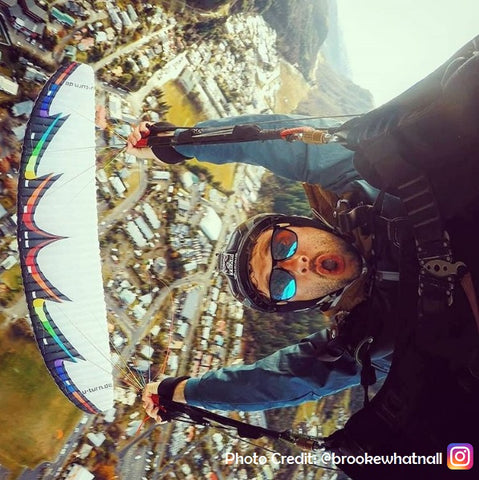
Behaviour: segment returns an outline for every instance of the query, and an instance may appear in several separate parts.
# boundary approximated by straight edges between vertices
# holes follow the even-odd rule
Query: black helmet
[[[319,307],[325,311],[331,308],[339,298],[345,287],[337,291],[316,299],[304,301],[294,301],[278,302],[266,297],[259,292],[251,281],[249,262],[251,253],[257,239],[262,232],[274,226],[290,226],[301,227],[305,226],[319,228],[337,234],[332,228],[318,220],[300,216],[289,216],[281,214],[267,213],[254,216],[239,225],[233,232],[223,252],[218,254],[218,270],[226,276],[233,296],[246,306],[262,311],[271,312],[299,311]]]

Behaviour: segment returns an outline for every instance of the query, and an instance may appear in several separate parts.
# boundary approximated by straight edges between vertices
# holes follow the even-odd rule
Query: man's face
[[[292,256],[284,260],[276,262],[276,266],[288,271],[294,278],[296,282],[296,294],[288,301],[301,301],[310,300],[327,295],[345,286],[360,275],[361,269],[361,259],[348,243],[342,239],[328,232],[312,227],[288,227],[288,229],[296,233],[298,240],[297,250]],[[269,282],[273,262],[270,248],[273,229],[271,228],[260,234],[252,251],[250,259],[251,280],[258,290],[266,297],[270,299]]]

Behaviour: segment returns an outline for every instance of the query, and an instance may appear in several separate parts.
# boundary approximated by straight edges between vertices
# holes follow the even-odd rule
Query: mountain
[[[296,113],[311,115],[334,115],[362,113],[373,109],[373,99],[370,92],[353,83],[348,77],[350,76],[345,47],[338,23],[336,0],[238,0],[234,2],[223,0],[190,0],[186,2],[195,8],[214,11],[222,6],[230,5],[230,14],[252,12],[261,14],[265,20],[277,33],[277,45],[280,55],[289,63],[298,69],[311,86],[307,99],[302,101],[296,108]],[[212,21],[221,23],[221,18],[216,18]]]
[[[367,112],[373,108],[373,96],[369,91],[355,84],[348,78],[342,75],[335,70],[326,62],[319,62],[314,75],[314,85],[309,92],[307,98],[299,103],[296,109],[296,113],[308,115],[347,115]]]
[[[339,26],[336,0],[254,0],[255,8],[276,32],[278,37],[278,51],[290,64],[295,65],[305,78],[312,86],[307,99],[302,101],[296,108],[296,113],[311,115],[323,114],[330,115],[352,114],[367,112],[373,108],[373,97],[369,91],[351,82],[346,50]]]
[[[352,78],[352,74],[348,59],[347,50],[344,41],[338,18],[337,0],[330,0],[328,31],[327,37],[321,47],[320,52],[329,65],[338,73],[348,78]]]
[[[306,79],[310,79],[316,63],[318,52],[328,34],[329,0],[282,0],[278,1],[268,0],[255,0],[256,9],[277,33],[278,39],[278,50],[285,59],[299,69]]]
[[[309,79],[315,65],[318,52],[328,33],[329,0],[197,0],[186,0],[186,3],[198,13],[206,11],[217,12],[223,7],[229,6],[231,14],[248,12],[261,14],[264,18],[277,33],[278,37],[278,47],[280,52],[287,61],[298,67],[306,79]]]

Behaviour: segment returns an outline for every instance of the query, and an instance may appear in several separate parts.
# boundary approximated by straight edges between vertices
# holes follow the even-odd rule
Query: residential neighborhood
[[[140,161],[122,152],[130,129],[140,118],[158,122],[172,105],[165,106],[160,89],[172,80],[204,119],[255,112],[272,113],[280,84],[280,57],[276,51],[276,34],[258,14],[231,15],[209,35],[194,30],[192,20],[203,14],[185,5],[180,12],[163,7],[164,2],[56,1],[0,0],[0,263],[0,300],[3,312],[2,322],[13,323],[29,318],[22,294],[16,235],[16,183],[25,128],[39,90],[58,65],[72,61],[88,63],[95,69],[97,78],[96,92],[97,194],[99,241],[101,249],[104,287],[116,380],[115,409],[96,416],[82,416],[73,431],[67,432],[57,456],[34,468],[26,468],[18,478],[93,480],[99,459],[115,458],[117,479],[272,479],[280,465],[226,465],[223,460],[227,452],[252,453],[260,448],[231,435],[177,421],[157,427],[144,421],[138,391],[121,379],[126,369],[144,383],[159,374],[198,376],[216,367],[243,362],[243,307],[229,295],[225,280],[215,271],[216,256],[234,227],[244,219],[258,198],[263,169],[239,164],[231,167],[231,180],[227,186],[201,168],[191,168],[189,164],[170,167],[149,161]],[[304,470],[302,478],[336,479],[338,474],[325,473],[314,467]],[[264,426],[266,421],[263,413],[240,414],[241,418]],[[318,421],[313,417],[303,428],[318,434]],[[0,478],[9,478],[9,468],[0,465]]]

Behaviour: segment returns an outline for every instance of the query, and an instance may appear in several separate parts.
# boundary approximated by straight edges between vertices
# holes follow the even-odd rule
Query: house
[[[114,94],[110,94],[108,97],[108,106],[109,118],[112,120],[122,121],[122,100],[120,96]]]
[[[117,195],[120,196],[126,191],[126,188],[124,184],[119,176],[114,175],[108,178]]]
[[[125,432],[128,437],[132,437],[137,435],[140,429],[142,424],[142,420],[136,420],[129,423],[128,427],[125,431]]]
[[[147,243],[145,239],[137,225],[132,221],[129,221],[126,225],[125,229],[137,247],[141,248],[146,246]]]
[[[154,348],[150,347],[152,346],[144,345],[146,346],[143,346],[140,353],[141,353],[141,355],[148,359],[151,359],[154,353]]]
[[[121,388],[115,388],[115,400],[123,404],[131,406],[134,405],[137,400],[137,393],[135,390],[131,390],[133,389],[128,390]]]
[[[73,464],[68,474],[65,478],[65,480],[93,480],[95,476],[84,467],[78,464]]]
[[[156,229],[160,228],[161,224],[161,223],[156,214],[156,213],[149,203],[145,203],[143,206],[143,210],[146,217],[149,223],[152,227],[152,228]]]
[[[33,0],[19,0],[18,3],[21,7],[24,13],[33,20],[38,23],[48,23],[48,13],[44,10]]]
[[[88,439],[93,445],[97,447],[101,446],[106,439],[106,437],[102,432],[94,433],[92,432],[87,434]]]
[[[42,36],[45,26],[45,22],[34,18],[25,13],[22,7],[17,1],[12,1],[0,0],[0,7],[3,6],[8,9],[8,16],[12,27],[30,37]]]
[[[137,297],[135,293],[131,290],[127,288],[123,288],[118,294],[118,298],[125,304],[128,305],[132,305],[137,299]]]
[[[155,180],[166,180],[166,181],[170,180],[171,174],[171,172],[169,171],[160,171],[156,170],[158,171],[153,171],[153,173],[152,178]]]
[[[149,241],[150,240],[154,237],[154,235],[152,231],[142,216],[135,218],[134,221],[144,237]]]
[[[79,458],[84,460],[84,459],[88,457],[88,456],[91,452],[93,450],[93,446],[85,443],[86,444],[83,444],[79,450],[78,455]]]
[[[138,19],[136,12],[131,4],[129,4],[128,3],[127,8],[128,15],[132,22],[136,22]]]
[[[12,106],[11,111],[13,116],[18,117],[24,115],[28,116],[31,114],[34,104],[35,103],[31,100],[26,100],[28,101],[19,102]]]
[[[104,31],[99,31],[95,33],[95,39],[96,43],[103,43],[107,41],[108,40],[107,33]]]
[[[120,18],[117,12],[112,8],[108,8],[108,13],[110,17],[111,23],[112,23],[114,28],[118,30],[121,30],[122,26],[122,23]]]
[[[222,225],[222,220],[211,206],[206,206],[205,210],[205,214],[200,222],[199,226],[203,233],[207,236],[210,241],[216,241],[219,237],[221,231]]]
[[[193,321],[200,307],[202,297],[202,293],[200,289],[195,288],[189,291],[186,298],[181,311],[180,316],[185,319],[189,321]]]
[[[144,317],[146,313],[146,309],[143,306],[139,305],[135,305],[132,310],[133,316],[138,320]]]
[[[91,37],[86,37],[88,38],[84,38],[79,42],[78,46],[78,50],[81,51],[87,51],[91,49],[94,45],[95,44],[95,40]]]
[[[55,7],[51,7],[50,14],[60,23],[68,27],[73,27],[76,23],[74,18],[69,15],[62,12]]]
[[[120,15],[123,25],[127,28],[132,26],[133,24],[127,12],[125,11],[120,11]]]
[[[19,86],[17,82],[2,75],[0,75],[0,91],[2,91],[10,95],[16,96],[18,94]]]
[[[235,326],[235,336],[237,337],[241,337],[243,333],[243,324],[239,323],[238,322]]]
[[[46,82],[47,81],[49,77],[46,73],[39,70],[30,66],[27,66],[25,72],[23,79],[27,81],[37,82],[42,84]]]
[[[7,211],[3,206],[3,205],[0,204],[0,220],[7,216],[8,216],[8,212]]]
[[[18,263],[18,260],[16,256],[10,255],[4,260],[0,263],[0,272],[2,269],[7,270],[11,269],[12,267]]]
[[[65,4],[65,6],[72,14],[81,18],[87,18],[88,16],[88,12],[81,6],[78,3],[74,1],[68,0]]]
[[[0,7],[10,8],[18,4],[18,1],[16,0],[0,0]]]
[[[77,47],[73,45],[66,45],[64,49],[65,56],[66,58],[71,60],[72,61],[76,61]]]

